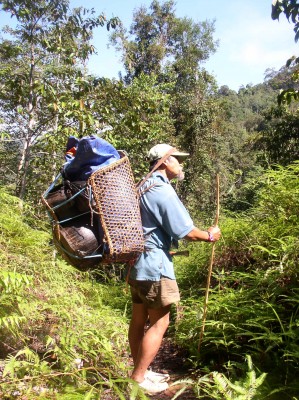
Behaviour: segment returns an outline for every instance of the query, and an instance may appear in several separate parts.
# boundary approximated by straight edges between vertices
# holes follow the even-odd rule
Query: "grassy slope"
[[[103,285],[93,280],[85,273],[80,273],[60,259],[53,260],[53,248],[49,245],[50,237],[48,233],[30,228],[22,218],[22,204],[15,198],[0,190],[0,257],[1,261],[0,276],[0,398],[20,398],[27,393],[26,399],[45,398],[83,398],[89,392],[96,396],[111,390],[110,399],[122,388],[122,383],[111,385],[113,380],[127,376],[127,341],[126,336],[127,326],[126,319],[116,307],[124,309],[128,297],[123,292],[123,284]]]

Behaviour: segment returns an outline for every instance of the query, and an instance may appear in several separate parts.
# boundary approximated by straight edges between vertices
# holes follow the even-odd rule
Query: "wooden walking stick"
[[[214,259],[215,246],[215,242],[213,242],[212,245],[211,255],[208,273],[206,289],[204,303],[204,308],[203,312],[202,325],[201,329],[199,342],[198,347],[198,351],[200,351],[200,349],[203,337],[205,326],[207,310],[209,291],[211,277]],[[217,173],[216,180],[216,198],[217,204],[215,220],[214,225],[216,226],[218,225],[219,217],[220,206],[219,195],[219,176]]]

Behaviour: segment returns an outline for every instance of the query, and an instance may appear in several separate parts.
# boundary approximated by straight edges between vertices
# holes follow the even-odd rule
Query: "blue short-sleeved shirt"
[[[145,251],[141,255],[135,265],[130,269],[130,278],[137,280],[159,281],[162,277],[166,277],[170,279],[175,279],[172,259],[169,253],[172,239],[179,240],[186,236],[194,227],[193,222],[187,210],[178,197],[175,191],[166,177],[162,174],[158,172],[154,172],[141,188],[141,195],[140,202],[143,230],[145,237]]]

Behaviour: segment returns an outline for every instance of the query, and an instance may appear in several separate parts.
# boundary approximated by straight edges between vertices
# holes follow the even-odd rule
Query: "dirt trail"
[[[187,353],[173,344],[170,338],[165,337],[163,340],[162,345],[158,354],[155,359],[151,365],[151,368],[156,372],[168,373],[170,376],[170,385],[175,382],[179,380],[190,379],[192,378],[192,372],[189,368],[188,363],[186,359]],[[154,396],[150,396],[150,399],[155,400],[170,400],[180,389],[187,385],[182,383],[174,386],[170,386],[168,390],[160,394]],[[182,400],[196,400],[197,398],[194,393],[191,387],[188,387],[184,392],[177,397],[177,399]]]

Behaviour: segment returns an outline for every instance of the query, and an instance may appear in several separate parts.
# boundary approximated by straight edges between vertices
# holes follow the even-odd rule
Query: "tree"
[[[273,20],[278,20],[280,16],[281,13],[284,13],[286,17],[290,22],[290,20],[294,23],[295,41],[297,42],[299,38],[299,2],[296,0],[273,0],[272,3],[272,11],[271,15]]]
[[[126,28],[121,24],[111,36],[111,43],[116,47],[118,51],[122,52],[122,58],[127,74],[124,81],[128,82],[142,73],[149,74],[153,73],[160,74],[163,61],[170,56],[169,39],[169,34],[170,26],[173,22],[175,17],[173,7],[175,3],[171,0],[161,5],[156,1],[152,2],[150,8],[152,12],[148,13],[146,7],[141,7],[134,12],[131,27],[128,34]]]
[[[289,22],[291,21],[294,25],[295,39],[294,37],[296,43],[299,38],[299,2],[296,0],[273,0],[272,5],[272,13],[271,15],[273,20],[279,20],[281,13],[284,13]],[[278,97],[278,104],[290,104],[292,100],[299,101],[299,92],[297,88],[293,87],[281,91]],[[299,57],[293,56],[286,62],[286,67],[292,67],[292,76],[293,82],[297,83],[298,87],[299,77],[299,70],[298,66],[299,62]]]
[[[214,180],[215,170],[211,167],[221,147],[217,146],[217,134],[220,141],[221,135],[215,128],[218,109],[217,102],[214,98],[216,87],[214,78],[202,68],[203,64],[216,49],[217,43],[213,40],[214,22],[195,22],[189,18],[180,18],[176,17],[174,8],[175,4],[172,0],[161,3],[153,0],[148,10],[143,6],[134,12],[133,21],[128,33],[121,24],[112,35],[111,41],[122,53],[126,75],[123,82],[129,84],[136,78],[143,74],[148,75],[155,74],[157,77],[155,85],[160,85],[160,91],[170,96],[170,109],[174,130],[169,131],[168,142],[183,147],[191,153],[189,173],[186,177],[183,188],[179,190],[182,196],[189,201],[189,205],[194,204],[194,210],[199,210],[198,203],[209,211],[210,197],[206,195],[211,189],[200,191],[200,184],[201,174],[205,174],[203,182]],[[165,89],[164,83],[171,84]]]
[[[256,139],[255,147],[258,149],[262,149],[267,158],[267,161],[270,166],[281,165],[286,166],[299,159],[299,126],[298,111],[284,106],[283,105],[274,107],[265,114],[265,124],[263,130],[259,134]]]
[[[154,74],[150,75],[143,74],[133,79],[130,85],[125,85],[122,81],[112,82],[108,80],[104,80],[97,90],[96,102],[106,126],[110,128],[104,132],[104,137],[114,145],[117,149],[125,149],[128,153],[137,179],[140,179],[147,172],[148,164],[146,160],[146,155],[149,148],[155,143],[159,141],[166,141],[173,135],[174,127],[170,112],[171,99],[169,94],[170,84],[158,84],[157,78]]]
[[[82,97],[92,86],[88,80],[84,78],[84,64],[94,49],[90,42],[94,29],[105,24],[106,20],[103,14],[95,18],[93,10],[89,11],[82,8],[75,9],[70,13],[68,0],[38,0],[34,2],[27,0],[9,0],[0,2],[3,10],[10,13],[17,21],[16,29],[5,28],[13,39],[4,39],[0,45],[0,55],[2,66],[0,72],[0,105],[9,139],[18,143],[18,155],[16,173],[16,194],[21,198],[25,197],[26,185],[31,163],[38,154],[33,154],[33,150],[37,143],[47,137],[48,144],[56,140],[63,127],[75,120],[80,123],[79,128],[83,131],[84,114],[86,109]],[[116,25],[117,19],[107,21],[107,27]],[[77,98],[72,95],[76,90]]]
[[[128,34],[122,23],[111,36],[111,41],[122,54],[125,68],[127,73],[124,81],[128,82],[133,78],[143,73],[148,74],[154,73],[158,75],[169,74],[168,66],[171,66],[179,74],[182,70],[183,64],[186,71],[186,65],[193,70],[198,68],[200,63],[206,60],[216,49],[217,43],[214,42],[212,36],[214,29],[214,23],[206,22],[194,23],[190,18],[176,18],[174,8],[175,4],[173,0],[166,1],[161,4],[157,0],[153,0],[148,11],[145,7],[141,7],[134,12],[133,16],[133,20]]]
[[[298,115],[299,109],[291,102],[299,100],[298,81],[299,83],[299,71],[298,67],[299,61],[299,57],[293,56],[286,63],[286,67],[281,69],[278,73],[270,76],[272,82],[279,82],[280,90],[278,97],[278,106],[273,108],[265,115],[266,119],[265,129],[262,130],[256,142],[257,147],[263,148],[269,159],[271,165],[279,163],[283,165],[287,165],[298,158],[299,130]],[[274,0],[272,3],[272,11],[271,15],[273,20],[278,20],[283,13],[288,20],[294,24],[295,42],[299,40],[299,2],[296,0]]]

